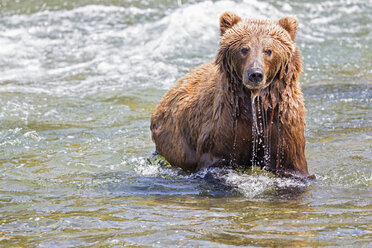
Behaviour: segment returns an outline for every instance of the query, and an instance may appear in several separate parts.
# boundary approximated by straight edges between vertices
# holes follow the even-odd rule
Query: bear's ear
[[[222,14],[220,18],[220,29],[221,37],[225,32],[226,30],[230,28],[236,24],[241,21],[241,18],[235,14],[230,12],[226,12]]]
[[[279,20],[279,25],[287,31],[294,42],[296,36],[298,24],[298,22],[296,18],[292,16],[287,16],[289,17],[285,17]]]

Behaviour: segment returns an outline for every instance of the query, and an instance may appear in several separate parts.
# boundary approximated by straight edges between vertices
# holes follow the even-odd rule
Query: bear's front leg
[[[284,125],[281,136],[278,146],[278,159],[276,169],[276,174],[281,176],[301,178],[308,177],[309,173],[307,167],[307,162],[305,156],[305,146],[304,127],[304,123],[301,125]]]

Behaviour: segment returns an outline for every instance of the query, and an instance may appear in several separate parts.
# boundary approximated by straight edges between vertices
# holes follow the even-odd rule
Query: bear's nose
[[[251,82],[256,84],[260,83],[263,79],[263,70],[260,68],[252,68],[248,70],[248,78],[250,82],[251,80]]]

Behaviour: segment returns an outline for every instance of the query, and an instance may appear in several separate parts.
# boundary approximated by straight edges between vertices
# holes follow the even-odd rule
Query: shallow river
[[[0,5],[0,247],[120,247],[124,246],[175,247],[228,247],[232,246],[275,247],[329,246],[372,247],[372,2],[365,0],[326,0],[213,1],[81,0],[72,1],[44,0],[1,0]],[[192,68],[212,60],[216,53],[219,38],[218,17],[225,10],[231,10],[245,17],[279,19],[286,15],[296,15],[300,23],[297,43],[302,52],[304,71],[301,80],[307,107],[306,152],[310,172],[318,178],[313,182],[300,182],[290,179],[280,179],[259,171],[247,172],[228,171],[221,174],[224,184],[210,176],[214,171],[183,175],[174,170],[146,164],[146,159],[154,150],[149,129],[150,116],[158,101],[177,79]]]

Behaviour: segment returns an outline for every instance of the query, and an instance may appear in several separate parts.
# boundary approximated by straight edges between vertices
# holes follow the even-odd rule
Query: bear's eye
[[[242,48],[241,50],[241,54],[244,56],[246,56],[248,54],[249,50],[248,48]]]
[[[268,49],[264,51],[265,55],[270,56],[271,56],[272,52],[272,50],[270,49]]]

